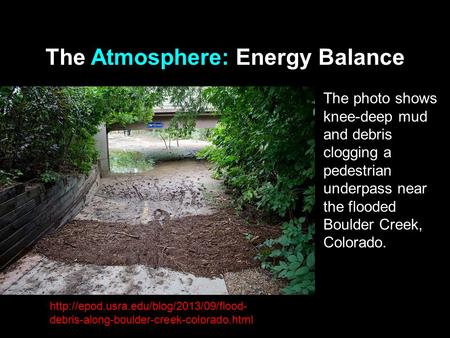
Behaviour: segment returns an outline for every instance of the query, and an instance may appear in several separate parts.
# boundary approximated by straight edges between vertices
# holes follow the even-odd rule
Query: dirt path
[[[211,172],[206,161],[188,160],[161,162],[149,173],[138,175],[117,175],[103,179],[94,199],[77,216],[75,220],[58,231],[43,238],[36,246],[37,252],[58,261],[105,265],[126,265],[141,264],[152,267],[163,267],[194,274],[200,277],[219,277],[226,273],[257,267],[259,263],[252,258],[259,252],[256,246],[269,238],[274,238],[278,232],[277,227],[251,224],[237,214],[229,205],[228,197],[223,192],[222,182],[211,178]]]

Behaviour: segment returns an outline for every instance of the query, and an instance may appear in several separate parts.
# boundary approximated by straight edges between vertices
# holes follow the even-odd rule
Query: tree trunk
[[[168,150],[168,147],[165,139],[161,134],[160,136],[161,138],[164,142],[166,150],[167,148]]]

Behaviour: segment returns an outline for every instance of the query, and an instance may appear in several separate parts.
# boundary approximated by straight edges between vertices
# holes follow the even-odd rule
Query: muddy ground
[[[225,197],[222,192],[223,187],[221,181],[213,179],[207,162],[190,159],[159,162],[152,171],[140,174],[114,174],[109,177],[103,178],[99,189],[92,200],[77,216],[76,220],[89,220],[111,222],[124,222],[134,224],[146,224],[154,220],[179,218],[192,215],[205,215],[214,213]]]
[[[71,222],[42,238],[33,250],[32,254],[42,255],[65,266],[90,266],[103,267],[138,266],[162,269],[183,273],[192,278],[219,278],[213,281],[225,281],[229,294],[278,294],[282,285],[269,274],[259,268],[259,262],[254,259],[258,251],[257,246],[266,239],[278,237],[280,230],[279,226],[269,224],[252,214],[238,214],[232,206],[221,181],[211,178],[211,170],[207,162],[190,159],[158,162],[152,170],[139,174],[114,174],[101,180],[100,186],[94,197]],[[141,145],[131,142],[128,137],[118,135],[113,143],[128,151],[127,142],[136,147]],[[168,280],[165,287],[170,287]]]

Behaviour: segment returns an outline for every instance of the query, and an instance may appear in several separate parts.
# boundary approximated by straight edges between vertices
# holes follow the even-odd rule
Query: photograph
[[[1,86],[0,94],[0,294],[7,295],[313,295],[315,291],[315,116],[315,96],[312,87],[290,86]]]

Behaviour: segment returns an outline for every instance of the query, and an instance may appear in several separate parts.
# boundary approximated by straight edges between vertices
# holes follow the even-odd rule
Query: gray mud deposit
[[[213,200],[221,191],[221,182],[212,178],[207,162],[188,159],[183,160],[162,162],[157,164],[153,170],[142,174],[117,174],[103,179],[99,188],[91,202],[77,215],[76,220],[113,221],[118,221],[136,224],[145,224],[154,220],[174,219],[194,215],[207,215],[215,212]]]

